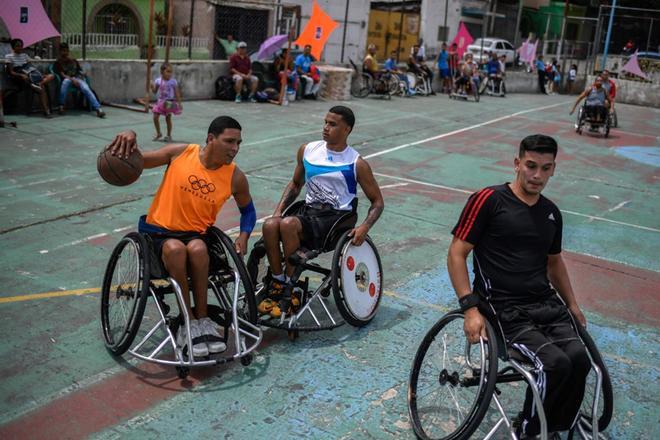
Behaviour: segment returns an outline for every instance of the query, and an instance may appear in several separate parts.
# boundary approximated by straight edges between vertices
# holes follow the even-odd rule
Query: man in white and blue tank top
[[[300,146],[297,155],[297,163],[292,180],[288,184],[272,216],[264,223],[262,231],[272,276],[268,289],[268,298],[260,303],[258,309],[261,314],[269,314],[275,318],[280,317],[282,312],[279,300],[286,290],[291,290],[289,278],[293,273],[293,268],[286,259],[302,246],[311,249],[319,249],[335,221],[345,213],[356,209],[358,183],[371,203],[368,214],[363,223],[352,230],[353,245],[361,245],[365,239],[369,230],[380,216],[384,208],[383,197],[369,165],[356,150],[347,144],[347,139],[355,123],[354,113],[346,106],[335,106],[330,109],[325,118],[323,129],[323,140],[311,142]],[[294,215],[283,218],[281,213],[296,200],[304,186],[306,194],[304,207]],[[280,251],[280,241],[283,245],[286,271],[282,267],[283,260]]]

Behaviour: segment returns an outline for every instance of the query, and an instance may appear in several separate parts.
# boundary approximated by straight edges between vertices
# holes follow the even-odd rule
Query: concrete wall
[[[427,57],[437,55],[440,51],[440,47],[443,41],[438,39],[438,32],[440,27],[444,26],[445,18],[445,5],[448,1],[447,7],[447,11],[448,45],[457,34],[461,15],[461,0],[422,0],[421,11],[420,37],[423,38]]]
[[[615,99],[617,103],[622,103],[646,106],[651,107],[660,108],[660,84],[617,79],[615,80],[617,88],[616,98]],[[595,76],[589,76],[588,78],[589,84],[593,83]]]

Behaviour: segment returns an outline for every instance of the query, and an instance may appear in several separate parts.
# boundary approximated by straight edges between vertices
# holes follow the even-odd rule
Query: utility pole
[[[605,44],[603,57],[601,66],[601,70],[605,70],[606,66],[606,61],[609,48],[610,41],[613,22],[615,11],[617,0],[613,0],[609,20],[608,27]]]

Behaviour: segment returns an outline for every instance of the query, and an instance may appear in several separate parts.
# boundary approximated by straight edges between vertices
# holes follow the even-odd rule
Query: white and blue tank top
[[[328,204],[337,210],[349,211],[353,209],[351,204],[357,193],[357,175],[356,164],[360,154],[348,145],[342,152],[336,152],[328,149],[325,141],[315,141],[307,144],[304,149],[303,162],[305,172],[306,204]]]

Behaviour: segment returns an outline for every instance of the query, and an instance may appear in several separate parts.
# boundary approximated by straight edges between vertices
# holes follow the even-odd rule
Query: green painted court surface
[[[96,171],[96,155],[119,130],[135,129],[141,149],[156,149],[150,115],[109,108],[103,121],[88,113],[73,112],[47,121],[39,116],[6,118],[18,122],[18,129],[0,129],[0,230],[2,269],[0,276],[0,438],[311,438],[316,439],[413,438],[406,405],[407,382],[413,355],[424,334],[440,316],[457,304],[444,266],[451,230],[469,194],[481,187],[511,181],[517,144],[527,134],[542,133],[557,137],[560,147],[557,171],[544,193],[563,209],[565,255],[576,293],[589,321],[589,329],[604,356],[615,389],[614,419],[606,434],[611,439],[660,439],[658,368],[660,309],[660,168],[660,110],[618,105],[620,126],[606,139],[590,134],[576,135],[569,111],[572,99],[557,96],[511,95],[504,99],[485,98],[479,103],[451,101],[445,97],[353,100],[347,103],[356,112],[357,124],[349,142],[370,162],[385,196],[386,210],[370,234],[379,249],[384,268],[385,297],[373,322],[359,330],[346,325],[333,331],[304,334],[293,344],[283,332],[268,330],[254,362],[245,369],[238,363],[192,371],[188,381],[178,379],[173,369],[110,357],[100,337],[98,288],[112,248],[147,209],[162,175],[162,169],[147,170],[134,185],[120,189],[103,183]],[[174,120],[174,141],[202,143],[211,118],[224,113],[236,117],[243,126],[243,144],[236,162],[247,173],[259,218],[270,215],[293,169],[295,152],[302,143],[320,139],[323,117],[334,102],[308,101],[284,107],[214,101],[186,102],[183,114]],[[218,224],[226,230],[238,225],[238,211],[230,200],[220,215]],[[522,397],[522,388],[511,387],[509,393]],[[363,219],[368,203],[363,199],[360,212]]]

